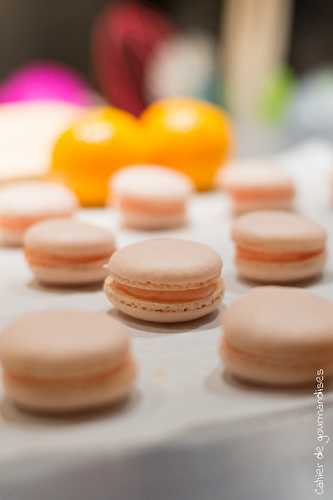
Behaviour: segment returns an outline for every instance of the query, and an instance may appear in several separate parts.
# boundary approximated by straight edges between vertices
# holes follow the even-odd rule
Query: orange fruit
[[[56,143],[53,152],[51,168],[51,174],[62,181],[76,193],[82,205],[87,206],[104,205],[107,195],[108,181],[111,175],[122,166],[134,163],[142,163],[145,159],[145,148],[144,131],[139,121],[128,113],[111,107],[104,107],[95,109],[84,114],[65,131],[61,134]]]
[[[208,103],[189,98],[168,98],[154,103],[145,110],[141,117],[149,138],[149,142],[147,154],[149,162],[172,167],[188,175],[200,191],[210,189],[214,186],[217,169],[228,159],[232,149],[232,133],[229,119],[222,109]]]

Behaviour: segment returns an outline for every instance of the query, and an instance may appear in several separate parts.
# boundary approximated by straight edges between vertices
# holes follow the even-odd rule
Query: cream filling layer
[[[55,268],[60,267],[77,265],[81,266],[87,264],[99,263],[101,266],[105,263],[107,263],[113,253],[111,252],[95,255],[72,255],[65,256],[49,254],[35,250],[29,249],[25,249],[25,256],[30,265],[38,267],[44,267]]]
[[[196,289],[180,290],[161,290],[143,289],[122,284],[113,279],[109,285],[115,292],[119,291],[131,297],[149,302],[169,304],[175,304],[200,300],[208,298],[215,293],[221,284],[221,280],[217,279],[210,284]]]
[[[293,188],[288,187],[284,188],[273,189],[275,188],[267,189],[255,189],[241,190],[233,189],[229,191],[234,201],[244,202],[267,201],[273,200],[290,201],[294,198],[295,193]]]
[[[85,373],[65,376],[60,374],[60,375],[56,377],[27,375],[13,372],[9,369],[5,369],[6,378],[13,380],[22,384],[33,385],[60,385],[58,384],[80,385],[84,382],[95,383],[101,382],[105,379],[115,377],[125,369],[129,367],[135,367],[136,365],[131,355],[127,355],[125,359],[119,364],[108,370],[86,374]]]
[[[226,355],[230,359],[234,358],[238,360],[242,360],[260,365],[264,365],[293,368],[302,367],[300,368],[312,367],[316,368],[320,363],[327,364],[331,364],[332,354],[320,355],[320,360],[317,354],[317,358],[309,356],[304,359],[304,352],[296,352],[293,358],[289,357],[284,353],[275,354],[262,352],[261,354],[245,351],[230,345],[224,337],[221,342],[220,348],[221,356]]]
[[[257,250],[252,248],[248,248],[237,244],[236,249],[236,258],[241,260],[261,262],[269,262],[284,263],[305,261],[321,255],[325,252],[324,247],[314,251],[285,251],[287,252],[279,251],[272,252],[274,251]]]
[[[184,214],[186,209],[186,205],[184,201],[177,200],[171,201],[144,200],[139,198],[122,196],[120,197],[116,197],[115,201],[115,205],[121,210],[125,212],[134,213],[140,213],[145,215],[166,216],[171,216],[180,215]]]

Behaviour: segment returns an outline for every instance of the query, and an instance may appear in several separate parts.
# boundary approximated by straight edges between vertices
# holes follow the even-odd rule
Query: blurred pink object
[[[82,106],[93,104],[93,99],[91,91],[86,83],[77,72],[61,64],[52,62],[33,62],[22,67],[10,75],[0,86],[0,103],[7,103],[21,101],[48,100],[63,101]]]

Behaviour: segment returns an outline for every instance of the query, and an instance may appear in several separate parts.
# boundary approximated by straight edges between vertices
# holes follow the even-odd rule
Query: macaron
[[[104,280],[109,272],[104,268],[115,249],[115,243],[112,233],[104,228],[72,218],[73,219],[54,219],[43,221],[31,227],[26,233],[24,241],[24,250],[26,259],[33,273],[38,281],[45,284],[62,285],[82,285],[96,283]]]
[[[295,282],[315,277],[322,273],[326,259],[326,231],[321,225],[301,215],[292,213],[276,211],[259,211],[242,215],[235,220],[231,227],[231,236],[236,246],[235,263],[239,277],[268,284]]]
[[[87,312],[72,310],[59,310],[28,313],[22,316],[6,329],[0,337],[0,359],[3,369],[5,395],[20,407],[38,412],[59,413],[91,409],[114,403],[126,397],[132,389],[136,376],[136,367],[131,353],[129,336],[125,326],[103,313]]]
[[[242,213],[264,209],[269,210],[277,209],[280,210],[288,210],[292,209],[295,196],[295,187],[292,179],[283,169],[273,166],[266,166],[256,163],[247,165],[239,164],[220,171],[218,177],[218,184],[222,187],[229,197],[233,213],[237,215]]]
[[[23,242],[25,231],[32,225],[42,220],[57,217],[71,217],[78,207],[78,203],[74,194],[63,185],[55,183],[43,181],[24,181],[17,183],[8,185],[0,189],[0,242],[5,245],[20,246]]]
[[[105,292],[112,304],[123,313],[138,319],[154,322],[179,322],[197,319],[210,313],[216,309],[220,303],[223,295],[224,287],[221,276],[222,264],[220,256],[208,246],[197,242],[168,238],[147,240],[127,246],[115,252],[111,258],[108,266],[110,274],[105,282]]]
[[[114,175],[110,182],[110,192],[109,197],[112,204],[118,211],[123,225],[135,229],[151,230],[172,228],[184,225],[187,219],[187,204],[193,188],[191,181],[188,177],[174,170],[151,165],[139,165],[123,169]]]
[[[255,288],[232,303],[224,312],[222,320],[224,332],[219,349],[226,371],[234,376],[249,382],[271,385],[289,386],[310,383],[314,384],[319,369],[326,378],[333,376],[333,302],[297,288],[267,286]]]

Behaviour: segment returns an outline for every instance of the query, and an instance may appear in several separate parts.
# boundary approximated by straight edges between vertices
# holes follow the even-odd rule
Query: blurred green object
[[[292,71],[289,67],[284,66],[278,69],[267,82],[263,93],[259,103],[258,114],[259,119],[272,124],[279,123],[284,117],[289,104],[294,94],[296,86],[296,79]]]
[[[226,102],[225,104],[223,85],[217,78],[212,78],[208,83],[206,91],[204,95],[203,96],[204,99],[215,104],[225,108]]]

